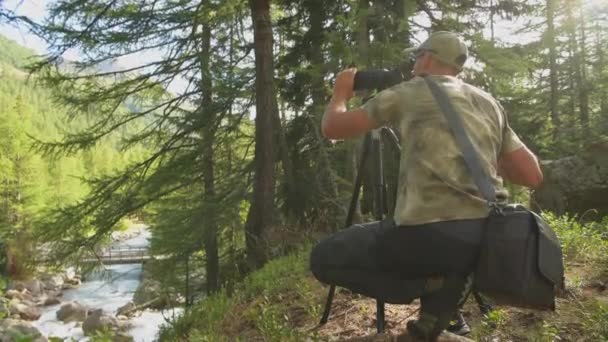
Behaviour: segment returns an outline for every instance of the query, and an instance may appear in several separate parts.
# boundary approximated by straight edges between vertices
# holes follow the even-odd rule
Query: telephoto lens
[[[394,70],[390,71],[386,70],[369,70],[367,71],[359,71],[355,74],[353,90],[357,91],[366,90],[374,90],[372,89],[381,90],[390,87],[403,81],[404,80],[402,74],[399,70]]]

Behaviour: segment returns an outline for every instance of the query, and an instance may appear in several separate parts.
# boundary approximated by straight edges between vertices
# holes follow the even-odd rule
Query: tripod
[[[353,192],[346,220],[345,228],[351,226],[359,197],[364,171],[366,161],[370,153],[372,154],[373,172],[373,178],[374,182],[373,187],[374,218],[379,221],[383,219],[388,212],[386,183],[384,178],[383,151],[384,144],[383,137],[393,143],[398,151],[400,151],[400,143],[398,138],[392,129],[386,127],[382,127],[368,132],[365,137],[363,150]],[[377,329],[378,333],[383,333],[385,324],[384,301],[376,299],[377,315]],[[331,285],[328,295],[323,316],[321,320],[320,324],[325,324],[328,320],[335,292],[335,285]]]

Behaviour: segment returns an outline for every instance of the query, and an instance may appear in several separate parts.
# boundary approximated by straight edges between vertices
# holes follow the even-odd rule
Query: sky
[[[36,21],[42,21],[46,13],[46,6],[57,0],[4,0],[4,6],[20,15],[25,15]],[[43,40],[30,33],[27,29],[4,25],[0,25],[0,33],[37,52],[42,54],[46,52],[47,46]],[[524,18],[514,22],[505,20],[497,22],[495,29],[495,36],[499,39],[507,43],[519,43],[536,38],[534,33],[529,33],[525,35],[514,32],[514,29],[522,27],[525,23]],[[161,52],[156,53],[152,53],[146,56],[137,55],[127,56],[116,62],[119,67],[132,67],[140,64],[145,61],[160,58]],[[608,12],[608,0],[583,0],[586,7],[590,8],[591,12],[600,10]],[[74,60],[78,59],[78,52],[74,50],[70,50],[63,56],[67,59]],[[489,37],[490,33],[489,27],[484,31],[484,35]],[[419,39],[424,39],[424,37],[415,37]]]
[[[3,3],[6,8],[10,10],[14,10],[17,14],[27,16],[37,21],[44,19],[46,5],[53,0],[5,0]],[[16,41],[20,44],[34,50],[38,53],[44,53],[46,50],[46,45],[44,41],[25,30],[13,26],[5,25],[0,25],[0,34],[10,38]]]

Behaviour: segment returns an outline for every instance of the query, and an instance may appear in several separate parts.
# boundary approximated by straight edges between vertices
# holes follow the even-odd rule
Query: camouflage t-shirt
[[[488,208],[465,165],[461,152],[456,144],[446,120],[423,78],[417,76],[411,80],[394,86],[379,93],[365,104],[364,108],[372,120],[377,123],[392,123],[399,128],[402,148],[399,174],[399,186],[394,218],[398,225],[410,225],[449,220],[487,217]],[[461,117],[466,131],[479,156],[480,162],[493,182],[499,202],[506,200],[507,194],[502,179],[497,172],[497,160],[500,154],[510,152],[525,146],[510,127],[500,104],[489,94],[454,77],[448,76],[431,76],[447,93],[454,107]]]

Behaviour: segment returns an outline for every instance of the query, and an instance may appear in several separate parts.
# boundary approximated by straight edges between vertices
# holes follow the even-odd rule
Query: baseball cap
[[[446,31],[438,31],[431,34],[420,46],[409,48],[404,51],[406,55],[412,53],[417,53],[423,51],[427,51],[434,55],[437,59],[446,64],[454,67],[461,71],[468,56],[468,49],[461,37],[454,33]]]

